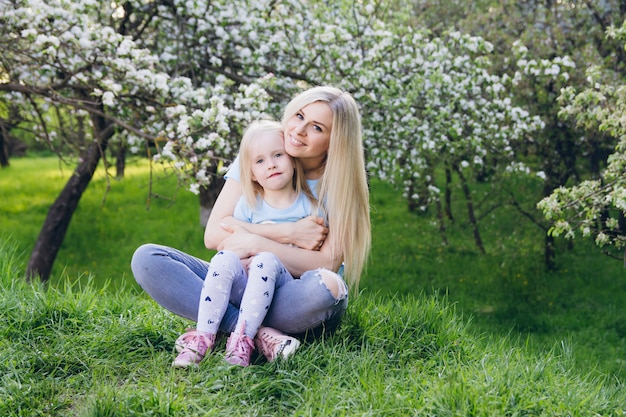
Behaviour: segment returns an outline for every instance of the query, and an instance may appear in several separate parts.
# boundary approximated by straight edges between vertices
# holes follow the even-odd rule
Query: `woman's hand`
[[[316,216],[309,216],[296,222],[285,223],[281,224],[289,228],[290,243],[301,248],[311,250],[319,250],[323,244],[328,234],[328,228],[325,226],[323,218]]]
[[[236,253],[240,259],[248,258],[257,254],[260,250],[256,249],[261,246],[262,237],[251,233],[241,225],[231,224],[221,224],[221,227],[225,230],[230,233],[217,247],[218,250],[227,250]]]

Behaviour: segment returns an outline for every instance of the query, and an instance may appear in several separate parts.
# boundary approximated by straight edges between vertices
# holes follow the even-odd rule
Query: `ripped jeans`
[[[301,277],[277,281],[272,304],[262,324],[292,335],[317,335],[324,331],[332,331],[339,325],[347,307],[348,299],[348,292],[346,284],[340,276],[334,272],[324,269],[306,271]],[[139,247],[132,257],[131,268],[137,282],[158,304],[176,314],[194,321],[198,319],[198,309],[203,283],[208,271],[209,263],[173,248],[154,244],[146,244]],[[219,326],[220,331],[230,333],[235,329],[239,313],[240,297],[230,300]],[[245,286],[245,281],[238,284]]]

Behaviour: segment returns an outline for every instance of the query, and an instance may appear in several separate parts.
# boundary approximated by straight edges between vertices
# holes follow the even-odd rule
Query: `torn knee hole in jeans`
[[[335,299],[335,302],[338,303],[347,297],[348,291],[346,285],[339,275],[329,270],[321,269],[317,272],[320,277],[320,285],[325,285]]]

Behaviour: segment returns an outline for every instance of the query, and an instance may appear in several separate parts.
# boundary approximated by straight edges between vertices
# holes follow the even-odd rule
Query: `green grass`
[[[464,316],[471,319],[476,328],[494,335],[512,335],[540,352],[549,351],[556,343],[571,346],[577,366],[626,380],[626,282],[626,271],[622,263],[604,255],[590,242],[580,242],[570,249],[567,242],[559,241],[556,271],[546,272],[543,260],[543,232],[511,208],[502,208],[479,223],[488,254],[482,255],[475,247],[460,207],[455,210],[457,221],[448,231],[449,246],[444,246],[430,215],[410,214],[400,196],[386,184],[375,183],[372,191],[373,221],[373,254],[367,277],[363,281],[363,288],[389,295],[422,293],[447,296]]]
[[[144,160],[129,161],[125,177],[122,181],[106,176],[104,169],[100,168],[82,198],[72,220],[52,272],[51,283],[56,284],[64,275],[85,280],[92,276],[98,286],[110,281],[112,289],[122,285],[135,286],[129,265],[132,254],[139,244],[146,242],[164,243],[179,248],[192,254],[210,259],[211,254],[203,247],[203,230],[200,225],[198,197],[184,190],[177,190],[176,178],[156,165],[152,193],[159,196],[149,198],[149,164]],[[36,240],[49,208],[72,173],[72,168],[59,163],[58,158],[54,157],[13,159],[10,167],[0,171],[0,188],[5,196],[0,202],[0,230],[3,236],[10,237],[17,242],[19,252],[27,259]]]
[[[284,416],[458,416],[544,415],[548,416],[625,415],[626,393],[618,382],[591,376],[573,370],[568,350],[537,355],[505,338],[477,337],[444,298],[421,295],[383,297],[367,292],[354,300],[341,330],[323,340],[305,344],[290,361],[268,364],[259,359],[249,368],[229,367],[221,358],[222,345],[196,369],[173,369],[169,365],[174,355],[172,347],[180,329],[189,324],[136,294],[134,289],[112,293],[89,284],[42,288],[15,278],[19,270],[12,245],[3,240],[0,249],[0,369],[0,414],[5,416],[52,415],[97,416],[195,416],[199,415]]]
[[[431,214],[411,214],[399,193],[384,183],[372,181],[373,253],[361,286],[362,296],[353,301],[342,330],[322,343],[308,344],[292,363],[259,366],[244,370],[225,368],[219,357],[212,358],[197,371],[174,372],[169,367],[174,339],[189,323],[162,310],[140,292],[130,273],[129,262],[135,248],[146,241],[167,244],[208,259],[212,254],[203,248],[196,196],[176,188],[176,179],[160,171],[153,190],[164,198],[151,199],[148,210],[148,164],[132,160],[124,180],[107,179],[100,169],[78,208],[60,252],[48,290],[20,284],[24,267],[47,211],[71,172],[53,157],[14,159],[10,168],[0,170],[0,253],[3,284],[0,311],[0,350],[3,380],[0,384],[0,416],[8,409],[15,415],[281,415],[565,415],[623,415],[620,389],[626,377],[626,278],[622,264],[603,256],[590,244],[578,243],[571,249],[560,241],[557,271],[545,272],[542,257],[543,233],[506,205],[480,221],[487,254],[482,256],[473,244],[461,205],[454,207],[456,222],[448,227],[449,246],[443,246]],[[521,195],[534,195],[536,184],[522,182],[511,186]],[[488,186],[474,185],[478,202]]]

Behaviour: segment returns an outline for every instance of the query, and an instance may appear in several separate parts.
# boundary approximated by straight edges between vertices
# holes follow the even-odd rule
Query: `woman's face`
[[[321,159],[325,158],[329,147],[333,115],[331,110],[327,103],[323,102],[314,102],[305,106],[288,119],[285,125],[285,149],[288,154],[299,159]]]

